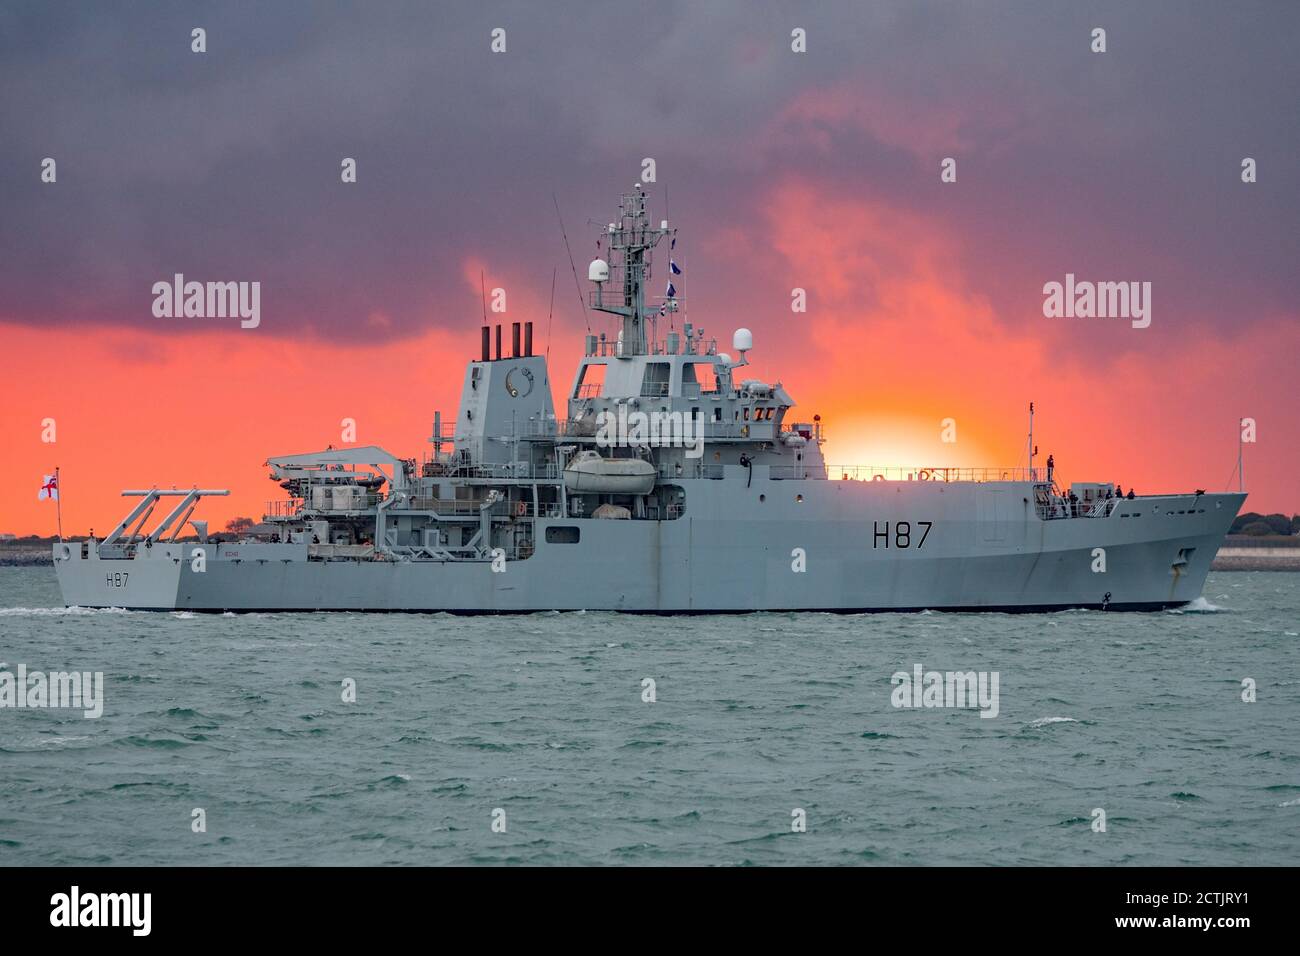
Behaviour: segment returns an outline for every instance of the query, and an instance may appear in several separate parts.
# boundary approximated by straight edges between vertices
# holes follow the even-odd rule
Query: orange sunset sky
[[[615,41],[637,12],[603,10],[561,29],[539,10],[510,8],[511,54],[488,55],[486,19],[386,9],[349,28],[320,24],[285,37],[275,9],[215,14],[210,29],[228,38],[201,58],[174,44],[183,16],[85,13],[101,21],[60,30],[18,21],[24,51],[1,61],[0,432],[0,533],[53,534],[56,510],[36,496],[43,475],[61,468],[65,533],[106,532],[128,509],[123,487],[229,487],[201,509],[215,529],[284,495],[261,464],[269,456],[339,446],[341,419],[357,420],[357,442],[423,458],[434,411],[455,415],[465,362],[478,354],[481,281],[508,294],[503,322],[533,320],[561,409],[588,329],[613,332],[604,315],[582,313],[555,211],[558,204],[580,277],[618,200],[653,156],[652,213],[676,226],[685,316],[728,350],[735,327],[754,330],[749,376],[781,381],[798,402],[796,421],[822,415],[833,465],[1023,465],[1028,401],[1035,401],[1039,457],[1056,456],[1059,481],[1115,480],[1142,493],[1233,487],[1240,417],[1255,418],[1258,441],[1246,447],[1247,510],[1300,512],[1297,130],[1290,103],[1257,92],[1296,88],[1294,56],[1266,21],[1208,13],[1195,26],[1116,6],[1108,61],[1089,53],[1085,19],[1037,16],[1019,7],[981,17],[953,8],[942,25],[883,7],[855,19],[836,4],[802,17],[815,43],[804,61],[789,50],[789,32],[743,14],[646,25],[638,79],[617,75]],[[261,281],[261,326],[243,330],[236,319],[155,319],[151,286],[180,272],[189,280]],[[1043,286],[1070,273],[1082,280],[1152,282],[1152,326],[1135,330],[1126,319],[1044,318]],[[1172,31],[1191,47],[1215,37],[1212,63],[1162,39]],[[357,158],[358,182],[340,182],[340,158]],[[1242,183],[1240,160],[1257,158],[1260,180]],[[58,159],[57,182],[40,182],[41,159]],[[957,158],[957,182],[940,182],[942,158]],[[794,287],[807,289],[807,313],[790,312]],[[659,249],[652,287],[667,275],[667,248]],[[940,441],[945,418],[956,420],[957,443]],[[57,441],[43,442],[43,420],[54,419]]]

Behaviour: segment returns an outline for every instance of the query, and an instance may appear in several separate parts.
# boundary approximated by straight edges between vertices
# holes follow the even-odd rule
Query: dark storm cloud
[[[788,302],[762,238],[764,195],[786,175],[802,176],[831,195],[866,196],[932,217],[952,231],[960,270],[1008,323],[1029,321],[1041,304],[1040,284],[1065,274],[1156,281],[1158,310],[1203,314],[1226,325],[1294,309],[1298,201],[1295,38],[1300,17],[1296,4],[827,4],[681,3],[653,4],[40,4],[0,11],[0,319],[30,323],[95,322],[152,327],[150,285],[179,271],[196,280],[261,280],[265,331],[347,337],[404,335],[426,326],[475,324],[480,306],[462,271],[469,257],[546,292],[552,265],[568,272],[550,195],[557,192],[581,271],[592,247],[588,216],[603,220],[646,156],[656,157],[675,223],[683,228],[696,303],[773,316]],[[752,256],[737,258],[703,242],[714,229],[735,226],[752,235]],[[959,158],[959,186],[938,186],[941,156]],[[1244,187],[1237,173],[1243,155],[1259,159],[1261,182]],[[1109,53],[1087,52],[1091,27],[1107,28]],[[789,53],[791,27],[808,29],[809,54]],[[38,182],[42,157],[58,159],[58,185]],[[358,159],[359,183],[339,183],[342,157]],[[507,29],[508,53],[489,53],[489,30]],[[193,26],[208,30],[208,53],[188,51]],[[833,201],[808,215],[834,217]]]

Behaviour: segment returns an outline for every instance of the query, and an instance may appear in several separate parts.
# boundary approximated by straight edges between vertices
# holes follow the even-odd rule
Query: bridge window
[[[585,363],[581,368],[578,381],[572,398],[581,399],[599,397],[602,393],[605,377],[606,365],[602,363]]]
[[[669,387],[671,371],[671,364],[667,362],[651,362],[646,364],[641,391],[642,396],[656,397],[669,395]]]
[[[701,393],[716,393],[719,389],[715,366],[711,363],[696,362],[698,363],[687,363],[682,366],[682,374],[683,386],[698,384]]]
[[[551,526],[546,528],[545,539],[548,544],[569,543],[578,543],[580,539],[580,529],[575,526]]]

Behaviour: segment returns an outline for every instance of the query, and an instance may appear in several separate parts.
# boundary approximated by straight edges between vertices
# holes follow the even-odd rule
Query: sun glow
[[[944,442],[944,420],[937,417],[930,421],[908,417],[878,416],[829,416],[823,422],[826,440],[822,450],[827,463],[833,467],[870,467],[904,470],[965,467],[999,467],[1014,464],[1008,461],[998,461],[975,435],[968,437],[958,431],[950,430],[959,440]],[[933,435],[930,442],[919,436]]]

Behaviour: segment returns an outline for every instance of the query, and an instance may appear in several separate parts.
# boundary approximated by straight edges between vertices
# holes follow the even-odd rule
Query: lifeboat
[[[654,466],[649,462],[640,459],[626,458],[605,458],[595,451],[584,451],[574,458],[564,469],[565,490],[571,494],[621,494],[642,495],[647,494],[653,489],[656,478]]]

